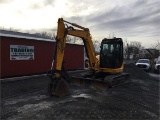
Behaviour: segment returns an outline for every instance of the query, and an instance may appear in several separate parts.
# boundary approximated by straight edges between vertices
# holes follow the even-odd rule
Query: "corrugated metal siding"
[[[83,69],[84,67],[84,46],[77,45],[71,44],[67,44],[66,49],[64,55],[64,65],[66,69],[71,69],[69,70],[76,69]]]
[[[20,38],[2,37],[1,38],[1,47],[2,51],[1,56],[1,77],[18,76],[25,75],[42,73],[46,73],[50,67],[53,53],[54,47],[54,42],[39,41],[24,39]],[[67,44],[67,46],[65,52],[65,65],[66,69],[70,70],[73,69],[82,69],[84,64],[84,47],[81,45],[77,45]],[[34,46],[34,60],[10,60],[10,45],[21,45]]]

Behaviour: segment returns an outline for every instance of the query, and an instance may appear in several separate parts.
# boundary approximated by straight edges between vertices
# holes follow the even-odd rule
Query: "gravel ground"
[[[147,119],[151,120],[151,119],[155,120],[160,118],[159,113],[160,113],[159,92],[160,94],[159,84],[159,80],[152,77],[147,73],[141,70],[132,64],[128,64],[130,65],[125,65],[125,72],[130,72],[130,77],[127,81],[116,86],[106,91],[98,91],[94,89],[83,86],[70,85],[70,89],[71,95],[61,98],[52,97],[48,96],[46,89],[47,89],[47,84],[49,79],[45,76],[39,78],[27,79],[19,81],[5,82],[1,83],[1,119],[12,120],[28,119],[26,120],[34,119],[41,119],[48,120],[52,119],[57,120],[65,120],[86,119],[90,120],[93,119],[97,120],[98,119],[104,120],[109,119]]]

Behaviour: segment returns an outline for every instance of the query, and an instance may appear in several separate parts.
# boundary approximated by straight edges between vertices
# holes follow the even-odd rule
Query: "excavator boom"
[[[63,58],[64,56],[64,52],[66,44],[66,36],[69,35],[70,35],[82,38],[85,47],[87,52],[87,56],[89,59],[90,67],[92,70],[96,70],[96,61],[97,63],[94,51],[93,44],[91,39],[92,39],[88,28],[85,28],[81,26],[74,23],[72,23],[65,21],[61,18],[59,18],[58,23],[58,27],[56,39],[56,47],[55,52],[56,50],[54,57],[55,55],[55,59],[53,62],[57,63],[56,64],[56,66],[55,70],[60,71],[61,71],[62,67]],[[65,24],[65,22],[70,24],[75,27],[79,28],[79,29],[75,29],[72,27],[67,27],[66,29],[64,22]],[[53,68],[53,64],[52,66],[51,70]],[[82,30],[79,30],[80,28]],[[56,62],[55,61],[56,60]]]

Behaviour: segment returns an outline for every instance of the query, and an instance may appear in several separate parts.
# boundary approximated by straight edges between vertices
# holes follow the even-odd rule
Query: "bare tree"
[[[160,50],[160,40],[157,40],[155,44],[153,45],[152,46],[153,50],[154,49]]]
[[[125,51],[126,56],[127,54],[127,59],[129,59],[129,57],[132,53],[134,56],[134,58],[138,55],[140,50],[143,48],[141,42],[133,41],[132,40],[129,44],[127,40],[125,40],[126,44],[124,47]]]
[[[81,44],[82,45],[83,44],[83,40],[81,38],[69,35],[67,35],[66,40],[66,42],[76,44]]]
[[[10,27],[9,30],[10,31],[19,32],[21,30],[19,29],[18,29]]]
[[[0,29],[3,30],[5,29],[4,26],[0,26]]]
[[[66,38],[66,42],[71,43],[72,39],[70,36],[67,36]]]
[[[123,43],[124,53],[126,57],[126,59],[129,59],[130,53],[129,48],[129,44],[127,38],[126,38],[122,41],[125,41]]]
[[[4,30],[16,32],[20,32],[21,30],[22,29],[17,29],[12,27],[8,28],[6,28],[2,26],[0,26],[0,30]]]
[[[37,35],[41,37],[43,37],[49,39],[54,39],[53,35],[50,33],[46,32],[43,32],[39,33],[34,33]]]
[[[74,37],[74,43],[76,44],[78,44],[82,45],[83,43],[83,42],[82,38],[78,37]]]
[[[100,52],[100,46],[101,42],[98,40],[94,40],[93,43],[93,47],[94,45],[95,52]]]
[[[139,51],[142,47],[142,43],[141,42],[133,41],[130,43],[130,46],[137,48]]]

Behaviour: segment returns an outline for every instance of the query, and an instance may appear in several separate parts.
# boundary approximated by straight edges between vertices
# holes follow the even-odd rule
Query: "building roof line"
[[[0,33],[0,38],[2,36],[7,37],[20,38],[28,39],[33,40],[42,41],[55,42],[55,40],[42,38],[34,37],[24,36],[18,35],[6,34]],[[82,46],[84,45],[72,43],[66,42],[68,44],[75,45]]]
[[[25,36],[18,35],[8,34],[0,33],[0,36],[12,37],[17,38],[22,38],[34,40],[44,41],[55,42],[55,40],[44,38],[35,37]]]

